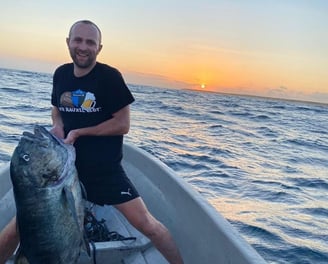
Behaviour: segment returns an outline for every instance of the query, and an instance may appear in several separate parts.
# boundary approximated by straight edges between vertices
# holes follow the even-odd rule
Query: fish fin
[[[73,195],[71,191],[68,187],[65,186],[63,189],[63,193],[66,199],[68,207],[70,210],[78,228],[80,229],[79,221],[78,218],[75,205],[75,200]]]
[[[78,228],[79,230],[80,228],[80,226],[76,210],[75,205],[75,200],[73,195],[70,189],[66,186],[63,188],[63,192],[66,199],[68,205]],[[85,232],[83,232],[83,237],[82,235],[81,239],[84,243],[84,245],[85,249],[89,256],[90,256],[90,246],[87,238],[85,234]]]
[[[86,200],[87,200],[87,193],[84,185],[80,180],[80,184],[82,193],[82,198]]]
[[[25,256],[24,254],[23,256],[23,254],[20,247],[19,247],[16,254],[14,262],[14,264],[29,264],[29,262]]]

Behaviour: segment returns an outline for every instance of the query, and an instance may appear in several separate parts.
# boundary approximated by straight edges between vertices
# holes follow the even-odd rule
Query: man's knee
[[[19,235],[16,226],[16,218],[13,218],[5,228],[1,231],[0,238],[0,263],[3,263],[12,255],[16,248],[19,242]]]
[[[1,232],[1,237],[4,238],[17,238],[18,240],[19,235],[18,233],[16,221],[16,217],[14,217]]]
[[[140,223],[139,224],[138,229],[145,235],[148,237],[160,236],[167,231],[167,230],[162,223],[161,223],[156,219],[152,216],[151,215],[147,217]]]

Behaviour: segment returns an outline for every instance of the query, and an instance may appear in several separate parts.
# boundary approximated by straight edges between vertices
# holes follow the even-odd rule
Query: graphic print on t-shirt
[[[82,90],[79,89],[71,92],[65,92],[61,95],[60,100],[60,104],[62,107],[61,111],[62,110],[71,112],[75,110],[76,111],[81,112],[79,111],[92,112],[99,112],[99,108],[95,108],[96,104],[96,99],[94,94],[90,92],[86,92]]]

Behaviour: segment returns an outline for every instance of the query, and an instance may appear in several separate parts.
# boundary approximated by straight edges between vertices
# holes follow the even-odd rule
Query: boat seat
[[[0,214],[1,218],[0,219],[0,230],[2,230],[10,221],[15,215],[16,214],[16,210],[14,197],[12,189],[9,190],[9,191],[5,193],[0,202]]]

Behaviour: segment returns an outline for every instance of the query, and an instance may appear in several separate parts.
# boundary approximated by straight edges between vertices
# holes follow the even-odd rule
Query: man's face
[[[94,26],[90,24],[78,23],[71,30],[69,38],[67,38],[67,43],[71,57],[75,65],[80,68],[85,69],[92,68],[96,62],[96,58],[102,47],[100,43],[100,35],[98,31]]]

